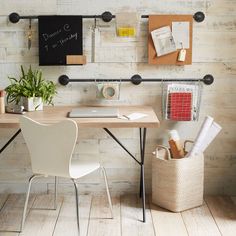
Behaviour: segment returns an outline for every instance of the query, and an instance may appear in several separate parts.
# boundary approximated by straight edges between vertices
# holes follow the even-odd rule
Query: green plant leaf
[[[42,97],[43,102],[50,105],[53,105],[53,98],[57,93],[56,89],[56,85],[51,81],[44,80],[42,75],[42,71],[38,70],[33,70],[31,66],[28,69],[26,74],[25,70],[21,64],[21,74],[18,80],[16,78],[12,77],[8,77],[10,81],[10,85],[6,87],[7,97],[7,102],[15,102],[17,105],[20,101],[22,96],[23,97]]]

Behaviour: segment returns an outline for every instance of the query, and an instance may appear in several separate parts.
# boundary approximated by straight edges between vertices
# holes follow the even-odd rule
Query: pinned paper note
[[[183,21],[184,22],[172,22],[172,35],[173,35],[176,46],[177,49],[181,49],[183,48],[188,49],[190,47],[189,38],[190,33],[189,26],[190,28],[190,23],[186,21],[187,22]]]
[[[151,34],[155,49],[158,57],[161,56],[171,53],[176,51],[176,47],[174,39],[169,26],[166,26],[159,28],[152,31]]]

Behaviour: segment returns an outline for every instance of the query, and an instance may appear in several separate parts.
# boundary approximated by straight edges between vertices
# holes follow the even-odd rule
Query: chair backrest
[[[33,173],[65,177],[70,177],[69,171],[72,154],[75,146],[78,134],[78,128],[76,122],[72,120],[65,120],[55,124],[51,125],[47,125],[41,124],[27,117],[23,116],[20,119],[20,125],[22,132],[23,136],[25,140],[30,153],[31,160],[31,164]]]

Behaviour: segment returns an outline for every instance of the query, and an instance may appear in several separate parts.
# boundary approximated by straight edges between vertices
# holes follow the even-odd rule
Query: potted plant
[[[51,81],[44,80],[42,77],[42,72],[38,70],[32,70],[31,65],[26,73],[22,65],[21,67],[21,75],[19,80],[9,76],[10,84],[5,90],[7,94],[7,103],[13,103],[18,104],[22,102],[25,110],[30,111],[39,110],[43,110],[43,102],[49,105],[53,105],[53,98],[56,93],[56,85]]]

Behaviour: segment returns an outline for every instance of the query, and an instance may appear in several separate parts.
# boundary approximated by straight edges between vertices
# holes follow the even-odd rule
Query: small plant
[[[26,74],[22,65],[21,68],[21,75],[18,81],[16,78],[10,77],[9,78],[11,84],[5,89],[5,90],[7,94],[7,102],[10,103],[14,102],[18,105],[22,97],[31,98],[37,97],[41,97],[43,102],[49,105],[53,105],[53,98],[55,94],[56,96],[56,85],[51,81],[47,81],[42,78],[42,72],[38,70],[32,70],[31,65],[29,68]]]

